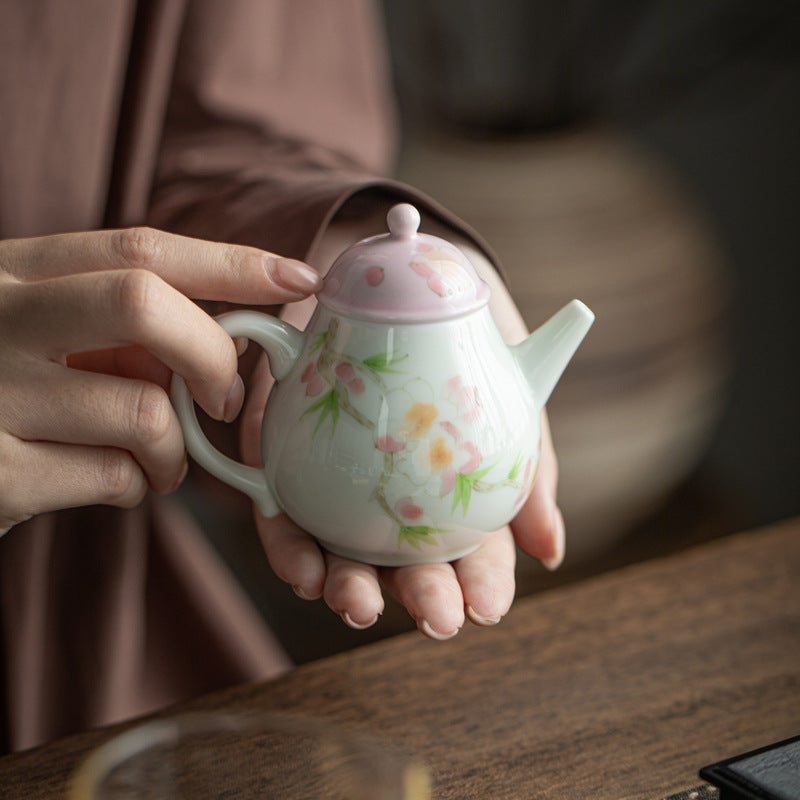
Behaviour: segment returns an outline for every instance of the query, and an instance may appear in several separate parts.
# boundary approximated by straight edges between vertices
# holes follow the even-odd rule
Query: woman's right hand
[[[172,371],[181,375],[198,404],[213,418],[232,420],[241,408],[244,390],[237,372],[236,348],[227,333],[189,298],[267,305],[298,300],[321,288],[321,280],[308,265],[249,247],[214,243],[170,234],[148,228],[133,228],[0,241],[0,535],[16,524],[41,512],[96,503],[132,507],[141,500],[148,486],[161,493],[177,488],[185,473],[186,458],[182,433],[167,392]]]

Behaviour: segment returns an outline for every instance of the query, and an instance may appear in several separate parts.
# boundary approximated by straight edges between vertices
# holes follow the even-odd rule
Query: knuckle
[[[243,265],[240,250],[232,245],[225,245],[222,250],[220,256],[220,266],[222,271],[233,281],[237,283],[241,281],[243,274]]]
[[[223,333],[215,342],[213,346],[209,347],[209,367],[212,375],[218,375],[226,384],[232,382],[236,374],[238,367],[238,360],[235,347],[232,340],[227,334]]]
[[[112,248],[115,254],[123,261],[126,266],[134,267],[150,267],[162,258],[165,246],[163,233],[155,229],[144,226],[140,226],[115,231],[112,237]]]
[[[133,413],[134,435],[138,441],[152,444],[163,440],[169,432],[172,412],[168,397],[162,389],[154,384],[143,383],[136,394]]]
[[[142,500],[147,487],[142,480],[140,471],[130,454],[124,451],[112,449],[108,449],[104,453],[100,463],[100,483],[107,503],[124,507],[132,507]]]
[[[134,269],[122,273],[117,287],[117,306],[119,314],[129,321],[141,321],[146,314],[152,309],[154,298],[158,291],[160,279],[153,273],[143,269]]]
[[[444,575],[435,574],[426,576],[413,591],[419,603],[420,607],[435,608],[442,608],[447,606],[454,601],[454,588]]]
[[[15,502],[15,498],[4,497],[2,503],[0,503],[0,538],[16,525],[21,523],[33,516],[33,512],[25,510],[20,503]]]
[[[36,284],[16,281],[15,279],[0,279],[0,341],[6,346],[0,349],[0,355],[10,356],[9,346],[23,340],[30,340],[30,327],[31,321],[40,312],[42,301],[41,292]]]
[[[196,374],[188,382],[192,390],[200,390],[213,393],[221,393],[224,397],[224,390],[232,386],[238,367],[238,362],[234,343],[226,333],[221,332],[219,336],[209,337],[205,344],[203,365],[198,365]]]
[[[0,436],[0,492],[0,537],[16,525],[25,521],[33,516],[35,511],[31,503],[30,492],[26,490],[25,481],[20,469],[19,458],[5,436]]]

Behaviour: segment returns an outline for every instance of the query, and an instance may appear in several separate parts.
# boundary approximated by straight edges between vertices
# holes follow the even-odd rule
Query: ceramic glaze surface
[[[420,325],[353,323],[321,307],[308,327],[312,333],[295,368],[273,391],[265,417],[263,448],[267,478],[277,500],[291,518],[310,531],[331,551],[381,564],[397,564],[454,558],[475,548],[485,535],[511,520],[530,491],[538,463],[539,419],[530,389],[501,339],[486,308],[475,318]],[[490,374],[481,365],[500,358],[502,369]]]
[[[442,239],[417,232],[421,216],[413,206],[401,203],[390,211],[387,220],[390,233],[363,240],[344,252],[332,266],[318,299],[325,306],[350,318],[386,322],[423,322],[450,318],[477,310],[488,303],[490,293],[487,285],[480,279],[472,265],[458,248]]]
[[[276,383],[270,394],[262,429],[263,468],[248,467],[225,456],[212,446],[199,426],[191,396],[180,376],[173,377],[172,396],[190,454],[214,475],[250,496],[266,518],[283,511],[333,553],[374,564],[390,566],[455,560],[478,548],[488,535],[510,521],[530,494],[539,462],[541,412],[553,387],[592,323],[593,315],[580,301],[572,301],[520,344],[506,346],[488,308],[489,290],[460,250],[442,239],[418,233],[419,215],[414,207],[402,203],[388,212],[389,233],[362,241],[340,255],[326,278],[317,309],[304,333],[270,315],[240,310],[217,318],[231,336],[247,336],[266,350]]]

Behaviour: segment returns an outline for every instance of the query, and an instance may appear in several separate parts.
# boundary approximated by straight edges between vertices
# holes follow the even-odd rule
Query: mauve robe
[[[406,188],[381,179],[391,164],[394,124],[382,27],[375,8],[365,0],[194,0],[7,0],[0,5],[0,238],[146,224],[208,239],[248,243],[289,256],[307,258],[339,207],[358,189],[381,185],[382,197],[412,197],[445,220],[458,225],[442,208]],[[77,730],[126,718],[211,689],[241,681],[267,679],[288,668],[288,659],[228,570],[174,500],[152,496],[133,511],[98,506],[42,515],[14,528],[0,540],[0,636],[5,748],[22,749]]]

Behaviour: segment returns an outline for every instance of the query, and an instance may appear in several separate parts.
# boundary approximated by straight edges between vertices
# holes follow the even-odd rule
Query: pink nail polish
[[[279,258],[273,261],[272,270],[267,272],[271,274],[276,284],[291,291],[306,295],[322,289],[322,279],[317,272],[302,262],[291,259]]]

